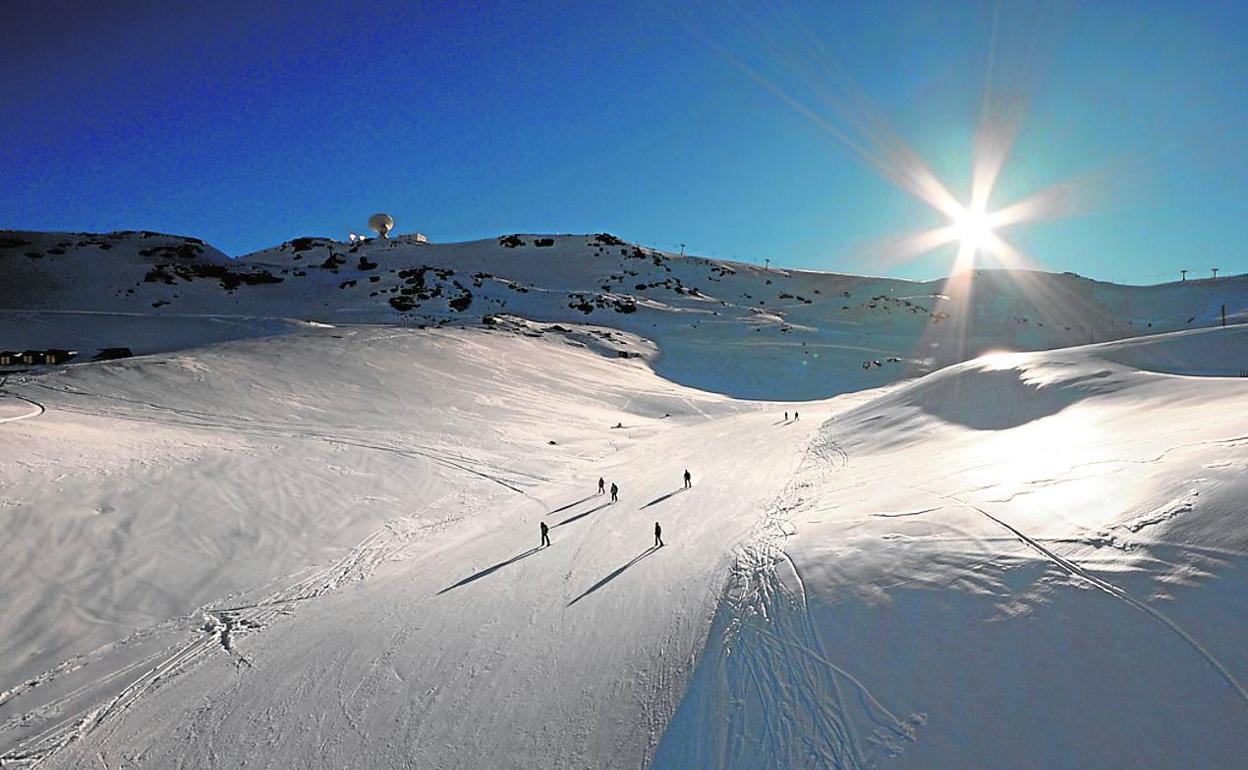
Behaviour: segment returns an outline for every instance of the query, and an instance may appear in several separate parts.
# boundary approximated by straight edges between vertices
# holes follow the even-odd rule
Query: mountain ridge
[[[8,279],[0,290],[0,311],[16,321],[0,325],[0,348],[56,347],[80,349],[126,346],[138,353],[161,352],[183,346],[287,332],[307,323],[423,325],[480,324],[502,314],[548,323],[592,323],[640,335],[659,345],[659,373],[683,384],[740,397],[804,400],[864,389],[942,368],[991,350],[1041,350],[1209,326],[1242,319],[1248,310],[1248,276],[1133,287],[1098,281],[1068,273],[980,270],[951,279],[921,281],[773,268],[652,250],[605,233],[581,235],[514,234],[456,244],[429,244],[409,235],[347,243],[307,236],[232,259],[200,240],[140,230],[100,235],[3,231],[0,235],[0,263]],[[738,366],[746,348],[752,361],[767,360],[765,377]],[[151,324],[179,327],[179,334],[151,333]],[[74,313],[111,314],[110,323]]]

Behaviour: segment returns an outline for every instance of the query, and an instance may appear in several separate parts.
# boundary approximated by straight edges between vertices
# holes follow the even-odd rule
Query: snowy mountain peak
[[[993,349],[1035,350],[1220,324],[1223,306],[1233,321],[1248,308],[1248,279],[1241,277],[1147,287],[1118,286],[1072,275],[1024,271],[976,271],[953,297],[945,281],[920,282],[762,267],[651,250],[605,233],[581,235],[512,234],[466,243],[431,244],[413,235],[349,242],[307,236],[231,260],[198,240],[143,232],[100,235],[48,234],[6,231],[0,241],[0,262],[10,279],[0,291],[0,306],[7,312],[49,312],[39,326],[4,324],[0,348],[126,346],[139,353],[298,328],[299,323],[473,324],[502,313],[550,323],[591,323],[637,334],[659,344],[658,372],[678,382],[738,396],[803,399],[868,388],[954,363]],[[176,334],[155,334],[143,328],[155,322],[179,330]],[[746,350],[752,360],[767,362],[759,370],[739,365]]]

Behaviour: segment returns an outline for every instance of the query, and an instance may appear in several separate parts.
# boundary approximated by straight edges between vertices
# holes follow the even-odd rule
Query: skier
[[[784,421],[788,422],[788,413],[786,410],[784,413]]]
[[[605,479],[600,477],[598,481],[598,490],[597,494],[603,494],[605,487]]]
[[[796,421],[800,420],[800,416],[798,412],[794,411],[794,421]]]
[[[610,488],[611,498],[611,502],[613,503],[618,501],[618,489],[617,485],[613,482]]]
[[[543,547],[552,545],[548,533],[549,529],[544,521],[540,523],[541,541],[541,546]]]
[[[690,472],[686,469],[683,475],[685,488],[691,488],[691,476]]]
[[[662,547],[664,544],[661,538],[661,534],[662,530],[660,525],[657,521],[655,524],[655,547]]]

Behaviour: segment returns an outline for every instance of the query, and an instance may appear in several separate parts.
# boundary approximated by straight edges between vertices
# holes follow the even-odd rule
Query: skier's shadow
[[[440,591],[438,596],[454,589],[468,584],[485,577],[504,567],[535,554],[542,549],[539,547],[534,547],[511,558],[479,571]]]
[[[619,576],[628,569],[659,550],[659,546],[651,546],[622,566],[618,568],[600,580],[580,595],[569,602],[567,606],[570,607],[582,599],[603,587],[610,582]]]
[[[551,509],[550,514],[558,513],[576,506],[591,499],[598,495],[589,495],[581,499],[552,510]]]
[[[656,505],[674,496],[675,495],[687,490],[690,487],[682,487],[659,497],[642,506],[643,509]]]
[[[610,501],[582,513],[574,515],[559,522],[552,526],[551,529],[556,528],[583,518],[610,506]]]

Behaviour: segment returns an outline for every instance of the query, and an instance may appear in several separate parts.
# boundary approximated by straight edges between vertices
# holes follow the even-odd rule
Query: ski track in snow
[[[0,756],[0,765],[11,763],[38,764],[71,743],[99,730],[110,718],[126,710],[152,688],[186,670],[219,648],[234,658],[237,665],[251,666],[251,661],[233,649],[234,639],[239,635],[261,631],[296,604],[320,597],[343,585],[366,579],[378,565],[394,557],[423,529],[433,525],[418,525],[419,517],[443,503],[450,492],[409,517],[389,521],[358,544],[344,557],[256,603],[226,607],[206,606],[191,613],[66,662],[38,677],[0,694],[0,706],[34,687],[50,683],[58,676],[88,666],[135,639],[160,633],[191,630],[197,617],[203,620],[196,638],[171,650],[147,657],[106,674],[40,707],[38,711],[17,716],[0,725],[0,734],[24,726],[43,713],[67,708],[91,689],[130,677],[134,678],[119,693],[100,705],[61,719]]]
[[[1248,709],[1248,691],[1222,662],[1181,626],[1159,610],[1132,596],[1119,586],[1092,574],[1076,563],[1058,554],[1011,524],[956,495],[944,494],[921,488],[911,487],[917,491],[957,503],[980,514],[1011,532],[1021,541],[1073,577],[1079,578],[1112,597],[1126,603],[1156,620],[1178,636],[1206,661],[1236,694]],[[1223,443],[1222,441],[1200,443]]]
[[[937,511],[942,510],[944,506],[935,506],[912,511],[896,512],[881,512],[869,514],[878,518],[903,518],[916,516]]]
[[[31,385],[63,395],[112,400],[139,406],[166,415],[158,419],[120,410],[92,409],[60,403],[56,409],[81,414],[189,427],[223,430],[243,434],[269,437],[313,440],[412,457],[420,457],[486,480],[504,487],[513,492],[527,496],[527,492],[517,484],[535,481],[549,481],[541,477],[517,473],[510,480],[504,476],[506,469],[464,456],[456,456],[427,447],[383,445],[340,435],[328,434],[250,419],[234,420],[227,416],[170,407],[113,395],[99,395],[68,388],[55,388],[40,382],[32,382]]]
[[[899,751],[898,741],[913,741],[921,716],[903,721],[882,704],[858,678],[831,661],[808,612],[806,586],[795,563],[785,554],[784,543],[797,531],[792,516],[804,507],[801,490],[821,485],[833,471],[848,466],[849,456],[828,437],[816,434],[807,446],[780,496],[768,507],[750,539],[739,548],[721,608],[717,638],[711,639],[703,650],[699,666],[727,667],[719,674],[730,690],[723,699],[734,705],[721,723],[701,726],[722,734],[711,736],[720,766],[729,766],[742,749],[759,740],[757,754],[777,766],[814,767],[861,770],[873,767],[881,755]],[[858,719],[867,720],[871,732],[864,737]],[[850,707],[843,684],[854,694],[856,706]]]
[[[42,404],[28,398],[6,391],[4,387],[7,381],[6,377],[0,376],[0,396],[8,397],[25,403],[31,407],[31,411],[24,414],[6,417],[0,417],[0,424],[12,423],[37,417],[45,413],[46,409]]]
[[[870,769],[883,757],[899,753],[904,742],[914,741],[927,716],[918,713],[902,720],[879,701],[861,681],[830,659],[808,613],[805,584],[798,567],[785,553],[785,543],[797,531],[794,519],[803,506],[801,488],[824,486],[831,468],[847,466],[850,458],[827,437],[815,437],[785,491],[767,511],[750,541],[741,547],[724,603],[728,620],[703,650],[699,666],[716,665],[718,679],[730,689],[717,699],[734,705],[719,717],[724,724],[701,725],[725,735],[706,737],[716,747],[718,766],[728,766],[753,740],[760,743],[759,753],[782,766]],[[913,490],[975,511],[1011,533],[1009,540],[1036,552],[1068,574],[1147,615],[1171,631],[1203,659],[1248,707],[1248,692],[1227,666],[1176,621],[1114,584],[1095,575],[1005,521],[957,495],[908,486]],[[1105,460],[1071,464],[1066,473],[1056,473],[1009,497],[1027,493],[1031,487],[1061,483],[1091,468],[1157,464],[1179,450],[1213,446],[1231,448],[1241,446],[1248,437],[1239,435],[1171,445],[1143,459]],[[842,686],[848,687],[874,730],[865,740],[858,729]],[[907,518],[948,508],[942,505],[868,515],[881,518]],[[1187,510],[1173,504],[1146,523]],[[966,541],[984,543],[985,539],[967,532]],[[980,492],[998,487],[986,484]]]

